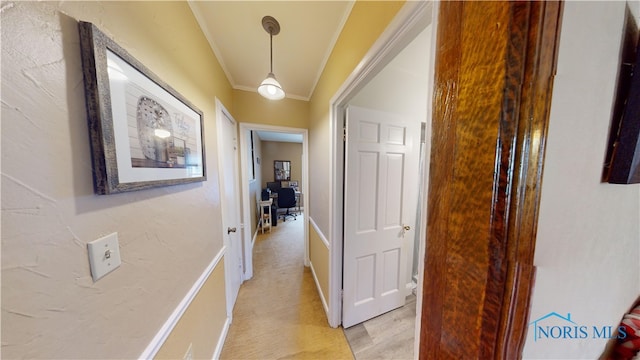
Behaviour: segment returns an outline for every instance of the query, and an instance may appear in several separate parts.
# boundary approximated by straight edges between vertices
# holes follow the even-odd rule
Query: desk
[[[259,201],[260,211],[260,222],[262,234],[264,234],[265,227],[268,227],[269,233],[271,233],[271,206],[273,202],[273,199],[271,199],[267,200]],[[268,211],[269,212],[265,213],[265,207],[267,207]]]

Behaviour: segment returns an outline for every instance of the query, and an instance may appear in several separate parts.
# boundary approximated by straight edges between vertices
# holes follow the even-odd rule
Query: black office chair
[[[287,216],[297,219],[295,213],[290,213],[290,209],[296,207],[296,203],[295,190],[292,188],[282,188],[278,190],[278,198],[277,202],[279,208],[286,208],[287,210],[285,214],[280,215],[285,222]]]

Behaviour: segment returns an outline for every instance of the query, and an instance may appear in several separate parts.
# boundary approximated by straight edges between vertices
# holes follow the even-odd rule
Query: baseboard
[[[224,325],[223,330],[219,337],[213,356],[212,360],[218,360],[220,357],[222,349],[226,339],[231,322],[231,318],[227,317],[227,318]]]
[[[154,358],[157,353],[160,349],[196,296],[201,288],[204,284],[225,254],[226,249],[224,246],[214,258],[194,284],[154,337],[147,347],[139,357],[139,359],[149,359]]]
[[[252,239],[251,244],[251,251],[253,251],[258,234],[259,231],[261,231],[257,229],[259,228],[257,227]]]
[[[316,286],[319,293],[324,310],[327,316],[329,315],[329,311],[327,302],[326,302],[324,294],[320,285],[314,269],[313,264],[314,263],[310,262],[310,267],[313,278]]]
[[[260,231],[258,227],[256,225],[256,232],[253,233],[253,238],[251,240],[251,252],[253,255],[253,249],[255,245],[256,247],[256,241],[258,238],[258,232]]]

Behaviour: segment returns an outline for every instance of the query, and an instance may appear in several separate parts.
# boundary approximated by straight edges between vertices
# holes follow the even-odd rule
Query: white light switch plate
[[[118,242],[117,232],[88,243],[88,249],[91,272],[94,282],[101,278],[108,273],[114,270],[121,265],[121,261]]]

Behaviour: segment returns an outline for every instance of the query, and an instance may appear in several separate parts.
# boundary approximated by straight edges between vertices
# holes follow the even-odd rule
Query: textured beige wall
[[[214,329],[221,329],[224,325],[227,310],[222,306],[210,306],[214,304],[225,304],[225,292],[220,290],[225,286],[224,263],[222,259],[213,271],[175,327],[156,355],[155,359],[182,359],[191,344],[193,359],[212,359],[217,342],[219,334],[211,331]]]
[[[370,48],[403,5],[405,1],[356,1],[332,52],[310,100],[309,135],[309,196],[312,206],[309,210],[309,214],[314,220],[322,232],[329,238],[329,224],[330,210],[329,205],[330,171],[330,147],[331,141],[329,111],[330,107],[330,100],[363,58]]]
[[[331,99],[352,72],[403,5],[405,1],[357,1],[340,35],[310,100],[309,131],[309,192],[304,196],[310,200],[309,217],[313,220],[330,243],[332,240],[329,226],[331,210],[329,206],[331,140],[329,112]],[[329,274],[329,252],[327,246],[320,240],[320,236],[314,227],[310,227],[309,236],[309,254],[325,296],[329,296],[328,292]]]
[[[217,169],[214,96],[231,108],[232,90],[200,30],[186,2],[21,2],[3,1],[0,14],[2,25],[2,114],[2,358],[95,358],[128,359],[138,357],[223,245]],[[93,22],[140,61],[204,112],[207,176],[206,182],[103,196],[94,195],[77,24],[77,19]],[[118,231],[123,266],[95,283],[91,279],[85,243]],[[225,304],[215,297],[210,304],[218,313],[208,326],[209,340],[216,341]],[[211,285],[217,293],[224,293],[224,285],[214,281]]]
[[[286,98],[279,101],[273,101],[265,99],[256,92],[251,92],[240,90],[233,90],[233,111],[235,119],[239,122],[262,124],[300,128],[307,128],[309,116],[309,102],[305,101]]]
[[[262,144],[262,183],[262,187],[266,187],[266,182],[270,182],[274,181],[274,160],[287,160],[291,161],[291,180],[297,180],[300,187],[302,184],[302,144],[298,143],[263,141]]]

